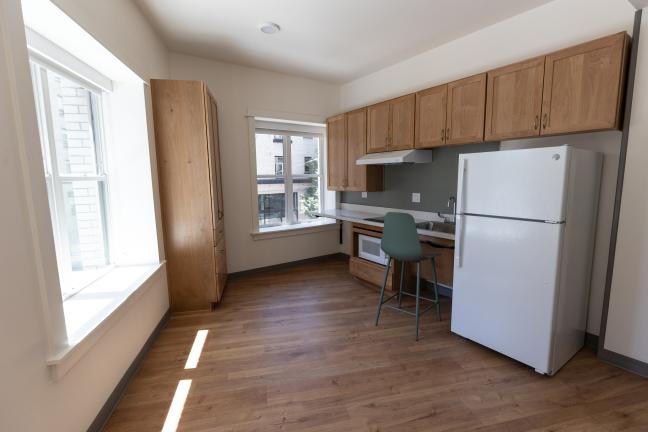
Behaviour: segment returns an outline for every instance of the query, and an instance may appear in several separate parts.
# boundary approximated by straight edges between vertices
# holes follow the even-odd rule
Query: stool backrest
[[[387,255],[397,260],[404,261],[420,261],[422,258],[422,251],[414,219],[410,214],[404,213],[390,212],[385,215],[384,222],[383,236],[381,242],[381,248]]]

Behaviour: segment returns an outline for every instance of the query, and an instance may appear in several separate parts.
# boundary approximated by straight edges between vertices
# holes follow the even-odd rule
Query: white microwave
[[[358,257],[386,266],[388,261],[388,257],[381,248],[381,238],[379,238],[363,235],[358,235]]]

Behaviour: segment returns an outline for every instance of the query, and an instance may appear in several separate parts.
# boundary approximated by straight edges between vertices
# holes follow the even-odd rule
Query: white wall
[[[621,31],[632,32],[634,9],[626,0],[557,0],[496,24],[409,59],[343,85],[340,93],[341,111],[347,110],[464,77],[599,37]],[[542,139],[512,141],[502,144],[502,148],[520,148],[536,146],[569,144],[605,153],[604,169],[597,226],[597,236],[592,279],[588,332],[598,335],[600,323],[608,253],[621,134],[617,131]]]
[[[648,9],[644,9],[643,13],[631,119],[617,241],[605,339],[605,349],[648,363],[648,190],[648,124],[646,120],[648,116]]]
[[[338,231],[328,231],[281,238],[254,240],[251,235],[252,225],[250,154],[249,147],[247,113],[251,110],[269,111],[305,115],[322,120],[339,111],[339,86],[312,80],[172,53],[170,57],[170,74],[173,79],[204,80],[216,99],[218,106],[219,131],[222,160],[228,271],[234,272],[339,252]]]
[[[55,4],[96,39],[106,47],[118,58],[143,79],[167,77],[168,69],[168,52],[165,46],[158,37],[150,24],[131,0],[50,0]]]
[[[625,0],[556,0],[547,4],[518,15],[419,55],[343,85],[341,89],[341,110],[343,111],[464,77],[582,42],[624,30],[631,32],[634,8]]]
[[[592,269],[590,298],[587,331],[595,335],[599,334],[607,269],[608,256],[612,222],[621,139],[621,132],[615,131],[594,133],[511,141],[501,143],[501,150],[570,144],[576,147],[599,152],[604,155],[597,219],[595,244]]]
[[[0,217],[0,343],[3,348],[0,357],[0,430],[13,432],[52,431],[72,432],[86,430],[168,307],[168,296],[164,271],[155,277],[146,293],[127,310],[123,316],[61,380],[51,380],[45,361],[51,351],[49,333],[60,330],[61,322],[52,322],[42,296],[46,285],[58,283],[51,228],[49,219],[38,136],[20,5],[20,0],[0,0],[0,199],[2,206]],[[125,2],[108,2],[117,14],[105,10],[99,1],[65,0],[66,7],[82,10],[81,23],[91,34],[96,27],[100,33],[111,28],[121,35],[102,38],[108,48],[123,54],[122,59],[137,59],[138,74],[164,76],[166,72],[165,62],[150,61],[161,44],[146,45],[145,40],[134,41],[143,29],[116,31],[124,23],[136,23],[140,26],[146,25]]]

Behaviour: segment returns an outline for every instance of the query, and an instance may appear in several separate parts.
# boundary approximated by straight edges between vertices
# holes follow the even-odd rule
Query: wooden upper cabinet
[[[390,126],[390,105],[389,101],[384,102],[367,107],[367,153],[384,152],[389,150]]]
[[[446,84],[424,90],[416,93],[416,99],[415,148],[429,148],[441,146],[445,144],[446,115],[447,107],[447,86]]]
[[[410,149],[414,147],[415,111],[415,94],[410,94],[389,101],[390,109],[390,136],[388,150],[393,151],[397,150]]]
[[[447,85],[448,89],[446,132],[446,144],[460,144],[481,142],[484,138],[484,128],[486,92],[486,86],[487,76],[485,72],[484,73],[452,82]]]
[[[328,152],[327,156],[328,190],[343,190],[346,185],[347,157],[346,140],[346,122],[345,115],[341,114],[327,119],[327,146]]]
[[[623,32],[553,53],[546,57],[542,114],[542,135],[579,132],[619,128],[621,121],[621,107],[625,77],[626,61],[629,43],[629,36]]]
[[[536,136],[540,134],[540,121],[541,115],[545,57],[542,56],[488,72],[486,116],[485,127],[485,140],[489,141]]]
[[[346,133],[347,145],[347,175],[346,190],[353,191],[366,191],[366,176],[367,166],[357,166],[356,160],[365,155],[366,150],[367,130],[367,110],[363,108],[345,114],[347,128]]]

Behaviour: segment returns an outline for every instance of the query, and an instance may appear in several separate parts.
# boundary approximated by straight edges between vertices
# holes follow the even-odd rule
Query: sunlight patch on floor
[[[175,432],[177,429],[192,382],[191,378],[184,380],[180,380],[177,387],[170,407],[165,420],[162,430],[162,432]]]
[[[205,342],[208,334],[208,330],[199,330],[196,334],[191,350],[186,362],[184,369],[194,369],[197,367]]]

